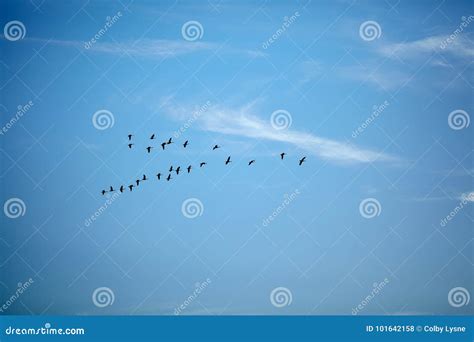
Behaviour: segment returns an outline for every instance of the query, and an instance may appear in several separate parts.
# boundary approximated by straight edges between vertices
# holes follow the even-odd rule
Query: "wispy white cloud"
[[[253,114],[254,108],[257,102],[253,102],[238,109],[231,109],[218,106],[214,106],[210,108],[197,119],[196,123],[200,129],[212,132],[256,139],[261,139],[290,144],[307,151],[307,152],[325,159],[341,162],[355,162],[392,161],[396,161],[397,159],[386,154],[354,146],[347,143],[320,137],[313,134],[292,129],[281,130],[277,130],[270,125],[270,120],[263,120]],[[167,103],[161,106],[170,116],[182,120],[185,115],[191,111],[182,107],[178,108]]]
[[[458,57],[469,58],[474,56],[474,47],[467,37],[459,35],[452,39],[447,35],[437,35],[409,42],[397,43],[393,43],[384,45],[378,49],[378,52],[388,57],[402,56],[407,58],[422,57],[434,52],[443,53],[447,53]]]

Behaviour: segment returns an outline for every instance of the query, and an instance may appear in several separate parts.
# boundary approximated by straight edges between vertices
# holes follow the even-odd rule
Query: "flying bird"
[[[122,194],[124,190],[124,186],[122,184],[119,190]]]
[[[152,146],[148,146],[146,149],[149,154],[150,152],[153,147]]]
[[[180,170],[180,166],[178,166],[176,170],[175,170],[177,175],[179,175]]]
[[[186,148],[188,144],[188,140],[186,140],[183,145],[184,148]]]
[[[156,175],[159,181],[161,178],[161,173],[159,173]]]
[[[220,148],[220,146],[216,145],[215,145],[212,150],[214,150]]]
[[[130,141],[133,135],[131,134],[128,135],[128,140]]]
[[[286,152],[285,154],[284,152],[280,154],[281,159],[283,160],[283,159],[286,154]]]
[[[169,138],[168,142],[165,144],[172,144],[173,142],[172,143],[172,138]]]
[[[187,172],[190,173],[190,172],[192,168],[192,167],[190,164],[187,168]]]
[[[114,192],[115,191],[111,185],[109,191],[112,192]]]
[[[101,193],[102,195],[106,195],[104,194],[108,191],[102,190]]]
[[[166,142],[163,142],[161,145],[162,149],[165,150]]]
[[[130,190],[131,192],[134,186],[133,184],[129,185],[128,187]]]
[[[136,186],[139,186],[140,181],[138,178],[136,181]]]
[[[204,162],[201,162],[200,165],[200,167],[202,167],[208,163]]]
[[[299,160],[299,165],[301,166],[306,159],[306,156],[304,157],[303,158]]]
[[[148,180],[147,179],[147,178],[145,174],[143,174],[142,181]]]
[[[155,134],[152,134],[150,138],[151,140],[155,139]]]
[[[248,166],[249,166],[255,162],[255,160],[251,160],[248,164]]]
[[[172,172],[173,170],[173,166],[170,166],[169,172]]]
[[[229,156],[226,161],[225,164],[226,165],[230,163],[231,162],[230,158],[232,157]]]
[[[128,144],[129,149],[131,149],[134,144],[133,143],[129,143],[131,144]]]
[[[167,181],[168,181],[173,178],[171,178],[171,175],[170,173],[167,178],[166,177]]]

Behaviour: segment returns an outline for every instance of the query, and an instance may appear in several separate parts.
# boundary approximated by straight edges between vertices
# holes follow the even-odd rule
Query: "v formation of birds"
[[[162,173],[160,172],[156,174],[157,180],[166,179],[167,182],[173,179],[172,176],[173,172],[179,175],[182,170],[180,166],[176,167],[170,166],[166,177],[166,173]],[[128,187],[129,191],[133,191],[133,188],[138,187],[140,183],[149,179],[144,173],[141,179],[140,177],[130,184],[125,186],[121,185],[117,190],[122,193],[127,189]],[[173,144],[172,138],[170,138],[166,141],[161,143],[161,147],[163,151],[165,150],[167,145]],[[130,134],[128,136],[128,148],[130,149],[134,148],[135,144],[131,141],[134,135]],[[116,190],[113,186],[110,186],[108,190],[102,190],[100,194],[104,195],[109,192],[115,192]],[[224,163],[226,166],[232,162],[231,156],[228,156]],[[298,162],[300,167],[306,160],[306,156],[303,156]],[[146,146],[146,152],[150,154],[154,146]],[[184,149],[189,145],[189,141],[187,139],[182,145]],[[281,160],[283,160],[287,154],[283,152],[279,155]],[[217,144],[212,147],[213,152],[221,147]],[[190,165],[185,168],[189,174],[192,169],[192,165]],[[253,159],[248,162],[248,166],[252,165],[257,161]],[[203,161],[199,165],[200,168],[204,167],[208,163]],[[152,141],[156,138],[155,134],[152,134],[149,139]]]

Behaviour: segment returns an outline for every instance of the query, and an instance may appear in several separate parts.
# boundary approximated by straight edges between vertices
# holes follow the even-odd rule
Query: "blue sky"
[[[186,301],[182,314],[350,314],[361,304],[358,314],[472,314],[472,302],[458,307],[450,303],[450,290],[461,287],[464,294],[473,294],[473,203],[472,114],[473,2],[379,1],[224,2],[108,1],[80,3],[2,1],[0,13],[4,29],[0,45],[2,135],[1,139],[2,201],[21,199],[21,216],[2,214],[0,269],[2,303],[13,295],[19,284],[32,278],[35,282],[4,311],[21,314],[171,314]],[[100,190],[131,184],[144,173],[150,178],[130,193],[101,195]],[[173,175],[170,182],[155,179],[157,171],[167,175],[169,166],[194,166],[190,174]],[[94,304],[93,291],[105,286],[115,300],[104,307]],[[272,290],[283,287],[286,301],[281,307],[272,302]],[[197,217],[182,209],[187,198],[197,205]],[[171,136],[175,141],[162,152],[160,144]],[[127,134],[133,134],[133,149],[127,148]],[[373,296],[374,284],[387,283]],[[204,283],[208,285],[195,297],[194,290]],[[223,165],[226,157],[233,156],[231,165]],[[14,24],[21,35],[6,29]],[[85,222],[98,212],[95,222]],[[150,145],[154,147],[149,155],[144,149]],[[17,107],[27,108],[20,116]],[[306,155],[303,166],[297,161]]]

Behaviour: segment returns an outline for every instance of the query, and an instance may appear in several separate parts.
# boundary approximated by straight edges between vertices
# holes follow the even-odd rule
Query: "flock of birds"
[[[142,177],[143,178],[135,180],[135,184],[131,184],[127,186],[121,185],[118,189],[119,192],[123,193],[128,186],[129,191],[133,191],[133,187],[138,187],[140,183],[149,179],[144,173]],[[171,176],[174,171],[178,176],[181,171],[181,167],[179,166],[175,168],[172,166],[170,166],[168,174],[165,179],[169,182],[172,178]],[[132,141],[133,134],[128,134],[128,148],[132,149],[135,144]],[[161,144],[162,150],[165,150],[166,146],[174,143],[170,137],[169,139]],[[102,190],[100,194],[104,195],[109,192],[113,192],[117,191],[111,185],[108,190]],[[231,156],[227,156],[229,157],[225,160],[225,166],[232,162]],[[306,156],[305,156],[299,160],[299,167],[306,161]],[[160,172],[156,174],[157,180],[161,180],[164,175]],[[151,150],[155,147],[151,146],[147,146],[146,149],[147,153],[151,153]],[[187,173],[190,173],[192,169],[192,164],[186,167]],[[216,150],[221,147],[217,144],[213,146],[212,151]],[[280,155],[280,159],[283,160],[287,153],[283,152]],[[257,161],[253,159],[248,162],[249,167]],[[200,162],[199,167],[201,168],[208,164],[205,162]],[[184,149],[189,145],[189,141],[187,140],[183,144]],[[155,140],[155,134],[152,134],[149,139],[151,140]]]

